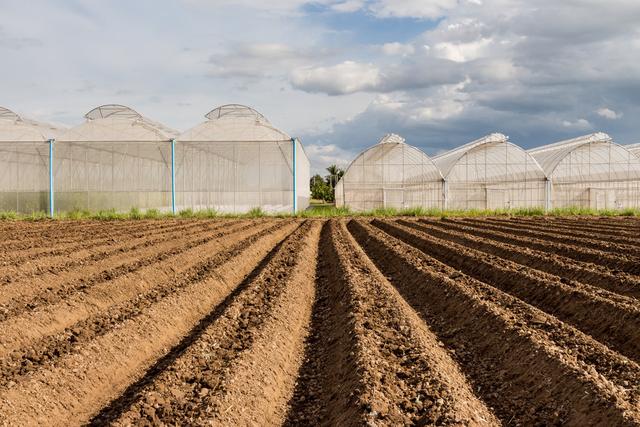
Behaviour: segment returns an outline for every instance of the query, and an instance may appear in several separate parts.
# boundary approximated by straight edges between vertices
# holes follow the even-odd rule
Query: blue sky
[[[640,91],[640,3],[636,0],[575,0],[566,2],[511,0],[278,0],[267,2],[252,0],[150,0],[126,1],[0,0],[0,53],[4,61],[0,71],[0,104],[33,118],[69,126],[80,123],[85,112],[102,103],[127,104],[147,116],[182,131],[202,121],[204,113],[223,103],[250,104],[268,117],[273,124],[302,139],[316,172],[331,163],[347,164],[356,153],[373,144],[386,133],[398,133],[431,156],[494,131],[506,133],[517,144],[530,147],[601,130],[609,133],[621,144],[640,142],[637,120]]]

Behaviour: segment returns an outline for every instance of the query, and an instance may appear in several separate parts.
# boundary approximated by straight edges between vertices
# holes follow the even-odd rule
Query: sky
[[[640,141],[640,1],[634,0],[273,0],[0,0],[0,104],[34,119],[71,127],[82,122],[84,113],[103,103],[126,104],[148,117],[181,131],[200,123],[209,110],[226,103],[248,104],[264,114],[275,126],[302,140],[315,173],[334,163],[344,167],[361,151],[388,133],[397,133],[432,156],[493,132],[502,132],[521,147],[529,148],[598,131],[608,132],[621,145]]]

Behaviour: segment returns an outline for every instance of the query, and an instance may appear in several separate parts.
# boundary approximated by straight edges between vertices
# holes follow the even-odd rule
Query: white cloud
[[[379,17],[402,17],[425,18],[437,18],[443,16],[447,10],[454,8],[457,4],[457,0],[375,0],[369,6],[369,10]]]
[[[301,68],[294,70],[291,75],[291,82],[294,87],[310,92],[322,92],[332,95],[339,95],[374,89],[380,84],[381,78],[378,68],[372,64],[365,64],[352,61],[346,61],[339,64],[327,67]]]
[[[595,112],[600,116],[610,120],[615,120],[620,119],[623,115],[622,113],[618,113],[615,111],[605,107],[601,108],[600,108]]]
[[[438,56],[456,62],[465,62],[479,58],[482,56],[486,55],[492,42],[492,38],[480,38],[482,39],[467,43],[455,43],[445,42],[437,43],[434,47]]]
[[[584,130],[592,128],[592,127],[591,123],[587,120],[583,118],[581,118],[574,121],[564,120],[561,122],[563,127],[568,128],[572,128],[577,129]]]
[[[382,52],[386,55],[395,56],[405,56],[413,54],[415,52],[415,48],[410,44],[404,44],[397,42],[393,42],[391,43],[387,43],[383,44],[381,48]]]

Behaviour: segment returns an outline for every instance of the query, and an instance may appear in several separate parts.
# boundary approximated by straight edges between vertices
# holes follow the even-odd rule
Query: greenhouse
[[[428,208],[441,208],[443,204],[442,176],[433,161],[423,152],[417,148],[406,144],[403,138],[393,133],[382,138],[379,143],[369,148],[356,157],[347,168],[344,175],[335,187],[336,207],[346,207],[358,211],[382,208],[391,208],[404,209],[417,207]]]
[[[478,209],[507,209],[545,207],[546,201],[545,197],[546,183],[545,174],[536,161],[525,150],[510,142],[505,135],[494,133],[460,147],[434,157],[433,161],[440,170],[444,178],[445,208],[457,210]]]
[[[616,209],[640,207],[640,158],[631,153],[628,149],[613,142],[612,138],[603,132],[592,134],[532,149],[528,151],[539,163],[549,178],[551,185],[551,189],[549,197],[553,208],[582,207],[596,209]]]
[[[625,146],[627,149],[636,155],[640,157],[640,143],[635,143],[637,144],[633,144]]]
[[[48,211],[50,190],[49,192],[50,173],[49,162],[51,145],[50,141],[62,131],[54,126],[23,118],[9,109],[0,107],[0,210],[27,213],[38,211]]]
[[[85,114],[85,122],[65,132],[54,144],[54,205],[56,211],[67,211],[78,209],[93,211],[112,209],[122,211],[132,208],[169,210],[172,206],[172,184],[171,151],[173,139],[177,136],[177,132],[148,119],[126,106],[112,104],[98,107]]]
[[[258,207],[267,212],[287,212],[303,210],[309,205],[310,197],[309,181],[310,175],[310,163],[300,142],[274,127],[262,114],[247,106],[233,104],[219,107],[205,115],[207,120],[180,135],[176,148],[176,194],[178,209],[214,209],[221,212],[245,212]]]

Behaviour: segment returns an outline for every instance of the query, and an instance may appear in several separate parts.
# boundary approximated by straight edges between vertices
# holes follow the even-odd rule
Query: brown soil
[[[413,219],[295,220],[290,219],[0,222],[0,425],[328,425],[640,425],[640,269],[635,251],[640,249],[640,221],[632,218],[523,218]]]

